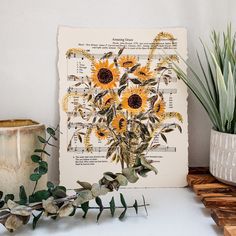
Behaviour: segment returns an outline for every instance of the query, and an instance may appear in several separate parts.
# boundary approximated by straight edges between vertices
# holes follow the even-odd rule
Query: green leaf
[[[41,178],[41,174],[35,173],[34,173],[30,175],[30,180],[33,181],[37,181]]]
[[[9,199],[13,201],[14,199],[14,195],[12,194],[6,194],[4,198],[4,200],[6,204]]]
[[[38,135],[38,140],[42,143],[47,143],[47,142],[43,137],[39,136]]]
[[[108,91],[106,90],[102,92],[97,94],[94,99],[94,101],[95,103],[99,101],[102,97],[106,95]]]
[[[109,202],[111,214],[113,218],[115,211],[116,208],[114,198],[113,196],[110,202]]]
[[[132,67],[129,71],[129,73],[133,73],[140,65],[141,64],[136,64],[136,65]]]
[[[148,212],[146,206],[146,202],[144,196],[142,196],[143,200],[143,204],[146,212],[146,215],[148,215]]]
[[[235,95],[236,97],[235,90],[235,84],[234,79],[233,77],[230,63],[228,64],[229,70],[228,76],[227,93],[227,98],[226,102],[227,104],[227,108],[226,110],[228,123],[230,124],[234,117],[235,103]],[[230,131],[230,127],[229,125],[229,129]]]
[[[140,154],[146,150],[148,148],[149,144],[150,143],[144,143],[140,146],[139,146],[135,152],[135,153]]]
[[[55,136],[56,133],[55,133],[54,129],[53,129],[49,127],[46,129],[46,130],[49,135],[54,136]]]
[[[142,82],[135,78],[133,79],[129,79],[135,84],[141,84]]]
[[[36,163],[39,163],[41,159],[41,157],[37,155],[32,155],[31,158],[32,161]]]
[[[122,193],[120,193],[120,199],[121,203],[124,208],[124,210],[119,217],[119,220],[122,220],[124,217],[126,213],[127,209],[127,205],[125,201],[124,197]]]
[[[113,109],[109,109],[111,110],[107,113],[107,124],[109,125],[113,119],[114,115]]]
[[[146,125],[141,123],[140,121],[139,125],[140,123],[140,128],[142,132],[146,135],[150,136],[150,134]]]
[[[227,92],[225,83],[223,75],[214,55],[212,54],[211,54],[213,61],[215,65],[216,71],[216,77],[218,89],[219,95],[219,107],[222,124],[222,130],[225,131],[224,123],[225,125],[226,123],[227,118],[225,110],[227,106]]]
[[[125,48],[125,46],[123,46],[120,50],[119,48],[118,55],[117,54],[118,58],[123,52]]]
[[[108,112],[109,108],[104,109],[97,112],[101,115],[104,115]]]
[[[121,86],[127,83],[128,74],[126,73],[124,73],[121,78],[120,80],[120,84],[119,85]]]
[[[120,186],[127,186],[128,182],[128,180],[124,175],[120,174],[118,174],[115,180],[117,180]]]
[[[43,166],[39,166],[39,174],[42,175],[46,174],[48,171],[48,169]]]
[[[125,209],[126,207],[127,209],[127,205],[125,201],[124,197],[122,193],[120,193],[120,199],[121,203]]]
[[[137,181],[139,178],[136,173],[134,168],[130,167],[129,168],[125,168],[122,170],[122,174],[127,178],[130,183],[134,183],[137,182]]]
[[[74,209],[70,215],[68,216],[74,216],[76,212],[76,207],[72,206],[74,207]]]
[[[136,214],[138,214],[138,204],[136,199],[135,202],[133,205],[133,206],[135,210]]]
[[[144,170],[140,170],[138,173],[139,175],[143,177],[147,177],[147,173],[151,171],[150,169],[142,169]]]
[[[120,96],[122,92],[127,86],[128,85],[125,85],[121,87],[118,89],[118,95]]]
[[[48,168],[48,163],[46,161],[42,161],[38,164],[41,166],[45,168]]]
[[[65,192],[66,192],[66,188],[67,187],[63,186],[60,185],[55,188],[60,189],[64,191]]]
[[[47,184],[47,188],[49,189],[53,189],[54,188],[54,184],[52,182],[48,181]]]
[[[83,218],[86,218],[87,212],[88,214],[89,206],[89,202],[84,202],[86,203],[81,204],[81,207],[84,212]]]
[[[97,204],[99,207],[99,214],[97,216],[97,222],[98,222],[104,208],[102,202],[101,198],[97,197],[96,196],[95,200]]]
[[[29,196],[29,202],[31,203],[38,202],[42,202],[40,201],[48,199],[51,195],[49,191],[45,190],[41,190],[37,191],[33,194]]]
[[[2,199],[0,202],[0,207],[1,209],[4,205],[5,203]]]
[[[34,152],[39,153],[43,153],[49,156],[50,156],[50,154],[44,150],[42,149],[35,149]]]
[[[56,199],[61,198],[65,198],[67,195],[65,191],[57,187],[56,187],[54,191],[52,192],[52,196]]]
[[[82,188],[91,190],[92,189],[92,185],[90,183],[86,182],[82,182],[78,180],[77,182]]]
[[[127,209],[124,209],[124,210],[119,217],[119,220],[122,220],[124,217],[126,213]]]
[[[167,139],[165,135],[162,133],[160,133],[161,136],[163,140],[167,143]]]
[[[153,166],[146,160],[145,156],[141,156],[140,158],[142,166],[143,166],[148,169],[152,171],[154,171],[155,174],[157,174],[157,169]]]
[[[34,230],[36,228],[38,220],[39,220],[43,213],[43,211],[42,211],[36,216],[34,216],[33,220],[33,224],[32,225]]]
[[[25,205],[27,202],[27,194],[26,194],[24,186],[22,186],[24,185],[20,186],[19,195],[19,200],[20,198],[19,204]]]
[[[107,153],[106,158],[109,158],[116,150],[119,143],[120,142],[115,142],[111,145],[110,146],[108,149]]]

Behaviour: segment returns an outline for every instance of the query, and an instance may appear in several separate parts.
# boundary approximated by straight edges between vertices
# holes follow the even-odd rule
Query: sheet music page
[[[153,139],[150,145],[152,146],[146,154],[147,160],[154,160],[153,164],[159,172],[156,176],[154,172],[149,172],[147,177],[140,177],[137,183],[128,185],[128,187],[182,187],[186,185],[186,176],[188,172],[188,152],[187,89],[183,82],[177,79],[172,69],[172,62],[176,63],[185,71],[185,65],[179,59],[178,55],[187,60],[187,43],[186,30],[182,28],[142,29],[97,29],[81,28],[59,27],[58,44],[59,55],[58,68],[60,80],[59,104],[60,108],[60,184],[64,185],[69,188],[78,188],[77,180],[93,183],[102,178],[104,172],[109,171],[116,173],[121,171],[121,164],[116,154],[106,158],[109,146],[109,135],[106,130],[97,130],[99,123],[99,115],[95,116],[94,108],[91,107],[89,99],[93,99],[101,90],[93,77],[96,69],[93,62],[98,62],[103,56],[104,63],[100,65],[100,69],[105,66],[105,62],[112,64],[114,79],[116,69],[122,62],[120,58],[130,54],[131,61],[136,59],[140,66],[147,66],[155,77],[156,81],[152,82],[158,90],[159,95],[166,103],[160,104],[159,109],[163,104],[166,114],[165,119],[158,131],[153,132]],[[138,83],[133,76],[127,87],[137,87]],[[111,99],[108,94],[103,95],[102,101]],[[122,91],[119,99],[123,100],[126,92]],[[148,127],[152,123],[152,119],[144,124]],[[121,67],[119,74],[121,76],[124,72]],[[148,76],[149,72],[144,70],[143,73]],[[122,50],[122,55],[116,55]],[[145,95],[139,95],[144,99]]]

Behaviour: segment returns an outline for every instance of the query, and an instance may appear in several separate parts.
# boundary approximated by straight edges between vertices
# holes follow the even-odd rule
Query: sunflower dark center
[[[121,118],[119,121],[119,129],[122,129],[124,125],[124,120],[125,122],[124,118]]]
[[[104,137],[106,135],[102,132],[98,132],[98,135]]]
[[[108,101],[105,102],[105,105],[107,105],[111,103],[112,103],[113,99],[114,98],[110,98],[106,100]]]
[[[109,69],[105,68],[101,68],[98,73],[97,75],[99,82],[103,83],[101,84],[106,84],[110,83],[113,79],[113,75],[111,71]]]
[[[131,108],[136,109],[140,108],[142,105],[142,99],[138,94],[135,94],[131,95],[128,99],[128,104]]]
[[[127,61],[123,63],[124,66],[128,66],[133,64],[133,62],[131,61]]]
[[[156,108],[156,112],[158,113],[159,112],[161,107],[159,103]]]
[[[142,71],[140,71],[139,74],[145,76],[147,76],[145,75],[147,74]]]

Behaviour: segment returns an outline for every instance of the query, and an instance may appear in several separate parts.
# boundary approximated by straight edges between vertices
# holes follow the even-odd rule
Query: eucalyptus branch
[[[54,129],[56,130],[54,130],[50,128],[47,129],[47,130],[49,134],[49,136],[47,140],[45,142],[44,139],[41,137],[37,137],[39,138],[39,142],[40,140],[43,144],[42,152],[40,152],[40,159],[41,161],[44,153],[45,155],[45,150],[47,146],[48,144],[49,146],[49,142],[53,136],[55,140],[55,132],[59,129],[59,125],[56,125],[58,126]],[[37,178],[37,181],[36,179],[34,187],[32,193],[33,195],[35,191],[38,183],[39,178]],[[39,170],[38,171],[39,173]]]
[[[0,210],[0,222],[11,232],[15,231],[24,224],[28,223],[31,217],[33,217],[33,228],[35,228],[39,219],[44,215],[52,218],[61,217],[72,216],[76,213],[76,209],[82,209],[84,212],[84,218],[85,218],[89,210],[99,210],[97,221],[99,220],[103,210],[110,210],[113,217],[116,209],[123,209],[123,210],[118,219],[122,220],[126,213],[127,209],[134,208],[137,214],[139,208],[145,208],[150,205],[146,203],[143,196],[143,203],[139,205],[136,199],[132,206],[127,205],[124,197],[122,193],[120,193],[120,198],[121,206],[116,206],[114,198],[113,196],[108,206],[103,206],[102,199],[99,197],[115,190],[119,190],[120,186],[125,186],[129,183],[134,183],[139,179],[138,175],[143,176],[143,171],[147,172],[155,169],[150,164],[150,162],[145,161],[144,157],[141,157],[135,165],[135,166],[123,169],[121,173],[117,173],[105,172],[103,176],[98,183],[90,184],[86,182],[77,181],[81,188],[73,190],[77,193],[72,195],[67,195],[67,189],[63,186],[54,186],[54,184],[50,182],[47,183],[47,189],[34,192],[29,196],[27,196],[25,191],[24,186],[20,186],[19,197],[19,201],[13,201],[15,196],[11,194],[5,195],[4,200],[1,199],[4,193],[0,192],[0,203],[2,208]],[[45,139],[39,136],[39,141],[44,144],[42,149],[36,149],[35,153],[41,153],[41,155],[32,155],[31,160],[41,165],[45,163],[42,160],[42,155],[45,154],[50,155],[46,151],[46,147],[49,143],[51,137],[57,139],[55,136],[58,125],[55,130],[51,128],[47,128],[47,132],[49,135],[49,139]],[[29,178],[37,183],[42,174],[39,170],[39,178],[34,178],[33,173]],[[94,206],[89,206],[90,201],[94,199],[98,207]],[[40,213],[35,216],[36,211]]]

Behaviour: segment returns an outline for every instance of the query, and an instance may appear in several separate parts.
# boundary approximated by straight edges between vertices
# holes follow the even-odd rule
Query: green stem
[[[43,149],[42,149],[44,152],[48,143],[52,137],[51,134],[48,139],[47,139],[45,144],[43,145]],[[31,195],[33,195],[34,194],[38,184],[38,181],[36,181]],[[43,154],[43,152],[41,152],[40,157],[41,161],[42,160]],[[58,130],[59,126],[58,124],[55,130],[56,132]]]

